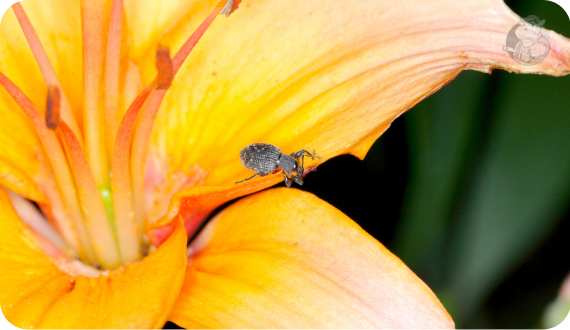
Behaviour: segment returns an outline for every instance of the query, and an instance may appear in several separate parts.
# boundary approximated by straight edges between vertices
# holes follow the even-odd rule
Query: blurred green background
[[[541,328],[545,307],[556,298],[561,283],[570,271],[570,76],[558,78],[533,75],[519,75],[497,70],[491,75],[466,70],[440,91],[422,102],[400,118],[374,145],[363,162],[349,155],[335,158],[319,167],[318,173],[309,175],[302,189],[312,192],[344,212],[396,254],[433,289],[451,314],[459,328]],[[545,27],[570,37],[570,20],[562,8],[549,1],[519,1],[506,2],[521,18],[533,14],[546,20]]]

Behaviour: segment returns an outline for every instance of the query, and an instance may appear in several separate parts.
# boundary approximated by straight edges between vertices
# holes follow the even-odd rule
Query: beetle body
[[[301,185],[303,184],[304,164],[304,157],[307,155],[313,159],[318,157],[315,153],[311,154],[307,150],[302,150],[296,153],[289,155],[283,154],[278,147],[270,144],[262,143],[255,143],[245,147],[240,153],[240,160],[245,167],[257,173],[251,177],[235,183],[237,184],[250,179],[258,175],[262,177],[275,172],[279,167],[283,170],[286,186],[290,187],[293,180]],[[302,159],[300,164],[298,160],[300,158]]]
[[[245,167],[258,173],[258,175],[263,176],[273,173],[277,169],[279,160],[282,156],[282,153],[280,149],[274,145],[262,143],[254,143],[241,150],[240,154],[240,161]]]

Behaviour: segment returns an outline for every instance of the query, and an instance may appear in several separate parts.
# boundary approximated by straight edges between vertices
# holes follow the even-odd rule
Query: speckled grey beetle
[[[316,150],[312,154],[304,149],[290,155],[283,154],[278,147],[270,144],[262,143],[255,143],[245,147],[240,153],[240,159],[242,164],[249,169],[258,172],[251,177],[235,183],[237,184],[251,179],[258,175],[262,177],[273,173],[279,168],[283,169],[283,175],[285,179],[285,183],[287,187],[291,186],[292,182],[291,178],[300,185],[303,185],[304,165],[304,157],[307,156],[313,159],[317,158],[322,159],[316,155]],[[301,164],[297,161],[301,157]],[[295,170],[296,174],[291,173]],[[291,177],[290,179],[287,174]]]

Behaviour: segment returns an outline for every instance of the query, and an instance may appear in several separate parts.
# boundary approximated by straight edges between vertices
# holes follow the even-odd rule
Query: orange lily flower
[[[75,328],[162,327],[168,319],[183,327],[364,327],[453,328],[453,322],[432,291],[399,260],[342,213],[315,196],[289,188],[269,190],[242,199],[218,213],[187,247],[187,240],[213,210],[228,201],[266,188],[283,180],[281,172],[234,185],[252,174],[240,164],[238,152],[249,143],[266,142],[279,146],[284,151],[315,150],[322,159],[308,162],[311,167],[337,155],[349,153],[361,158],[395,118],[467,69],[489,72],[496,67],[516,72],[561,75],[570,73],[570,42],[552,31],[549,56],[534,66],[521,66],[501,50],[508,32],[520,19],[499,0],[483,0],[463,2],[442,0],[398,4],[375,0],[354,2],[249,0],[240,1],[186,0],[181,1],[127,0],[98,1],[31,0],[15,5],[4,15],[0,28],[0,134],[4,134],[0,159],[0,250],[0,305],[7,320],[20,327]],[[232,16],[216,20],[220,13]]]

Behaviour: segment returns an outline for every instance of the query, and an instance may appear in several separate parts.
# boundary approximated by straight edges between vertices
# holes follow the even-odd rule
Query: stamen
[[[48,87],[48,95],[46,105],[46,126],[51,130],[55,130],[58,126],[60,122],[60,93],[57,87],[52,85]]]
[[[81,11],[83,56],[84,107],[83,105],[86,154],[97,187],[105,187],[108,183],[109,174],[105,149],[105,135],[104,116],[105,110],[104,77],[106,48],[109,19],[107,15],[109,11],[105,2],[96,0],[81,0]]]
[[[119,101],[119,84],[120,62],[121,38],[123,7],[123,0],[113,0],[111,7],[111,12],[107,48],[105,78],[105,104],[106,112],[105,116],[107,128],[106,133],[107,150],[111,158],[114,148],[114,144],[120,120],[117,110]]]
[[[83,210],[86,226],[98,260],[105,268],[112,269],[121,265],[121,257],[119,251],[119,245],[111,227],[98,189],[89,167],[87,160],[76,137],[65,122],[61,122],[58,128],[60,134],[68,156],[73,176],[78,187],[80,187],[78,196]]]
[[[75,228],[78,237],[73,237],[65,236],[69,243],[78,249],[78,253],[85,259],[89,261],[95,261],[95,255],[90,243],[83,221],[83,216],[77,200],[75,187],[63,152],[54,134],[46,128],[44,119],[37,108],[33,103],[16,85],[0,72],[0,83],[23,111],[33,125],[45,150],[53,170],[56,183],[64,204],[66,205],[73,223],[65,223],[60,225],[69,228]],[[58,221],[64,221],[62,218]]]
[[[141,115],[137,121],[137,125],[136,136],[145,136],[149,139],[151,134],[154,121],[161,103],[168,89],[171,85],[173,77],[173,66],[169,49],[159,45],[157,52],[156,60],[157,76],[156,80],[157,84],[156,89],[151,93],[149,98],[145,104]],[[143,214],[144,196],[144,179],[145,167],[141,168],[133,168],[133,196],[135,208],[134,209],[135,219],[140,230],[139,235],[142,235],[142,229],[146,227],[147,219]],[[132,149],[132,159],[136,162],[146,162],[146,149],[140,153],[138,150]],[[142,180],[135,179],[139,174],[143,176]]]
[[[174,77],[188,56],[205,32],[213,22],[224,6],[222,2],[220,2],[209,15],[194,32],[178,51],[172,59]]]
[[[129,163],[134,130],[137,120],[137,116],[145,101],[151,94],[151,98],[146,102],[145,107],[156,104],[158,96],[161,101],[167,88],[171,85],[172,77],[172,65],[168,48],[164,47],[159,47],[157,54],[157,58],[156,63],[159,74],[155,80],[158,89],[160,85],[162,92],[155,95],[149,85],[137,98],[129,108],[122,121],[118,132],[115,147],[115,152],[113,156],[113,172],[112,184],[116,218],[119,234],[125,236],[120,238],[121,246],[121,251],[126,251],[122,254],[127,261],[130,257],[134,260],[140,256],[140,250],[138,246],[141,240],[143,227],[141,208],[136,209],[133,203],[133,198],[142,198],[142,192],[138,192],[132,189],[131,180],[131,173]]]
[[[12,7],[36,61],[38,65],[46,86],[56,86],[58,90],[63,90],[56,73],[40,40],[20,3],[15,3]],[[80,137],[80,130],[72,112],[66,96],[62,92],[61,111],[61,116],[70,126],[75,134]]]
[[[131,162],[133,198],[135,205],[135,216],[137,221],[144,229],[147,219],[143,216],[144,194],[144,184],[146,168],[146,156],[154,122],[162,101],[169,85],[167,86],[163,83],[159,86],[159,79],[166,79],[167,75],[171,82],[192,50],[221,11],[224,6],[230,2],[226,1],[225,3],[221,2],[217,5],[209,15],[194,32],[171,60],[172,75],[169,74],[167,69],[163,68],[165,57],[161,51],[157,51],[157,65],[158,77],[148,86],[151,88],[158,87],[153,91],[145,105],[137,124],[132,150]]]
[[[116,223],[119,237],[119,242],[124,262],[129,262],[138,259],[140,251],[139,249],[142,233],[142,228],[140,228],[140,223],[135,222],[133,201],[131,192],[130,157],[131,144],[137,116],[144,103],[147,99],[151,92],[151,88],[146,87],[131,105],[125,114],[120,124],[116,137],[112,168],[112,193]]]
[[[144,214],[144,181],[146,169],[146,157],[148,145],[154,121],[161,103],[168,89],[162,89],[160,90],[154,90],[145,104],[142,112],[137,121],[137,125],[133,145],[131,149],[131,163],[133,195],[133,199],[135,204],[135,218],[141,229],[145,228],[148,220]],[[140,149],[139,145],[144,147]]]

